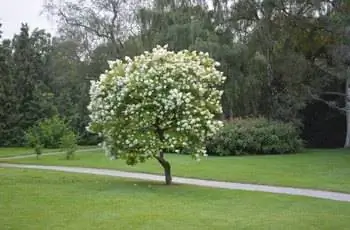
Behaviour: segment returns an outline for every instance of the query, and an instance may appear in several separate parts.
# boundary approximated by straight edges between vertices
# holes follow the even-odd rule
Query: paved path
[[[194,185],[208,187],[229,189],[236,190],[256,191],[273,193],[280,194],[296,195],[312,197],[340,201],[350,202],[350,194],[323,191],[311,189],[304,189],[272,186],[260,185],[248,184],[225,182],[206,180],[196,179],[177,177],[173,177],[173,183]],[[90,174],[111,176],[115,177],[130,178],[142,180],[157,181],[164,181],[164,176],[141,173],[125,172],[121,171],[104,169],[87,168],[77,167],[53,166],[32,165],[0,163],[0,167],[13,168],[39,169],[44,170],[50,170],[77,173]]]
[[[0,155],[0,161],[3,160],[20,159],[27,158],[36,157],[36,154],[22,154],[20,155],[11,156],[5,157],[1,157]],[[64,154],[64,152],[62,151],[57,151],[55,152],[50,152],[41,154],[41,156],[48,156],[53,155]],[[79,149],[75,152],[87,152],[92,151],[101,150],[101,148],[90,148],[88,149]]]

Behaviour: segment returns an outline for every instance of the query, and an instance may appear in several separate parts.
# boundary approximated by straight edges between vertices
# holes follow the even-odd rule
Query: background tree
[[[66,119],[73,128],[76,133],[79,133],[79,140],[81,144],[89,144],[91,140],[91,135],[88,134],[85,129],[89,121],[87,107],[89,101],[87,97],[90,83],[89,82],[89,73],[88,64],[81,59],[79,52],[79,44],[77,41],[59,38],[54,38],[53,40],[51,56],[50,55],[51,60],[49,68],[50,70],[50,81],[49,85],[50,89],[53,94],[53,102],[59,114]]]
[[[44,5],[44,10],[48,15],[53,17],[58,20],[59,32],[67,38],[71,38],[75,40],[79,40],[84,52],[89,51],[99,45],[99,44],[109,42],[114,53],[117,54],[123,46],[123,44],[129,36],[137,32],[137,28],[135,22],[135,11],[139,8],[142,1],[138,0],[94,0],[72,1],[62,1],[50,0]]]
[[[48,79],[45,69],[48,59],[48,55],[50,51],[50,36],[43,31],[35,30],[30,34],[28,25],[24,24],[23,23],[20,34],[15,36],[13,42],[13,65],[17,67],[14,70],[16,103],[18,104],[18,113],[20,116],[17,126],[24,130],[28,129],[32,123],[54,113],[54,109],[51,103],[47,102],[51,98],[51,93],[47,87]]]
[[[102,0],[64,1],[49,0],[45,6],[44,11],[58,21],[59,26],[58,37],[53,38],[43,31],[22,27],[21,31],[11,40],[0,40],[0,75],[1,79],[0,94],[0,145],[23,145],[23,134],[25,129],[35,123],[56,113],[65,118],[78,134],[80,144],[96,144],[97,137],[86,132],[85,127],[89,121],[87,113],[89,80],[95,80],[108,66],[107,61],[126,56],[133,57],[150,50],[157,44],[168,44],[175,51],[186,49],[207,52],[222,65],[218,68],[228,77],[223,87],[224,92],[221,102],[223,112],[222,117],[229,120],[238,117],[266,117],[273,120],[291,121],[303,129],[303,138],[313,147],[340,147],[346,128],[345,116],[337,113],[338,109],[346,115],[346,94],[348,30],[348,2],[344,0],[324,0],[308,1],[286,0],[278,1],[258,0],[215,0],[211,5],[203,1],[161,0],[144,1]]]
[[[323,45],[325,52],[320,55],[314,60],[314,65],[321,69],[324,74],[331,79],[342,82],[342,89],[339,91],[322,91],[318,92],[319,96],[313,95],[314,99],[324,102],[329,106],[338,110],[346,115],[346,135],[344,147],[349,148],[350,146],[350,74],[349,70],[350,60],[350,46],[349,42],[350,36],[349,30],[350,26],[350,19],[349,15],[350,11],[350,2],[340,0],[338,1],[333,1],[327,16],[323,18],[325,31],[326,30],[333,36],[326,37],[331,41]],[[333,96],[333,100],[329,100],[329,96]]]
[[[11,57],[12,52],[10,40],[1,40],[0,47],[0,106],[0,146],[6,146],[10,145],[16,142],[16,137],[19,132],[19,128],[16,127],[19,117],[18,117],[16,100],[15,91],[14,87],[15,87],[13,76],[13,70],[14,68]],[[1,31],[0,34],[1,37]]]
[[[46,66],[48,62],[48,55],[50,52],[50,36],[43,31],[35,30],[30,34],[28,25],[23,23],[20,34],[16,35],[12,42],[8,40],[3,41],[1,47],[2,60],[1,65],[1,96],[2,105],[0,113],[2,117],[1,121],[3,122],[1,131],[4,136],[1,141],[3,145],[24,144],[24,131],[35,121],[53,113],[54,109],[52,103],[50,103],[51,94],[47,86],[48,78],[46,70]]]

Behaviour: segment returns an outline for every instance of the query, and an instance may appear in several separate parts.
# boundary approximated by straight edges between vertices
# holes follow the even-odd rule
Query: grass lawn
[[[349,228],[350,212],[350,203],[294,196],[280,195],[256,192],[248,192],[214,189],[180,185],[166,186],[154,183],[143,182],[100,176],[72,174],[48,171],[13,169],[0,169],[0,214],[1,230],[18,229],[35,230],[39,229],[62,230],[71,230],[82,229],[86,230],[135,229],[151,230],[174,229],[184,230],[191,229],[226,229],[278,230],[282,229],[297,230],[301,229],[316,230],[327,230],[331,229],[344,230]]]
[[[190,156],[178,155],[166,155],[172,165],[173,175],[179,176],[221,180],[227,181],[276,185],[310,188],[346,192],[350,192],[350,154],[349,150],[318,150],[292,155],[264,156],[234,157],[210,157],[199,162],[194,161]],[[52,165],[78,166],[116,169],[128,171],[133,171],[155,173],[163,173],[162,169],[156,160],[150,160],[145,163],[134,166],[127,166],[123,160],[117,160],[111,161],[100,151],[95,152],[82,152],[76,154],[76,159],[72,160],[65,160],[63,156],[44,156],[37,160],[34,158],[11,160],[7,162]]]
[[[0,157],[6,157],[22,155],[27,155],[34,154],[34,152],[33,148],[25,147],[4,147],[0,148]],[[60,151],[60,149],[43,149],[43,153],[55,152]],[[94,148],[98,148],[95,146],[80,146],[77,148],[81,149]]]
[[[24,147],[9,147],[5,148],[0,148],[0,157],[5,157],[21,155],[25,155],[34,154],[34,150],[32,148]],[[43,152],[45,153],[59,151],[58,149],[44,149]]]

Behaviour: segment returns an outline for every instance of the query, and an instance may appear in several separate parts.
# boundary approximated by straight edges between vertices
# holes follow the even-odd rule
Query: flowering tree
[[[226,78],[216,68],[219,64],[209,57],[207,53],[185,50],[178,52],[168,51],[166,46],[162,47],[158,46],[151,51],[132,58],[126,57],[125,61],[117,60],[109,63],[110,69],[100,76],[100,80],[91,82],[90,94],[91,100],[89,107],[91,121],[88,127],[89,132],[97,133],[104,137],[103,147],[109,155],[116,155],[125,159],[127,164],[133,165],[151,158],[157,159],[164,169],[166,184],[171,184],[172,179],[170,163],[165,159],[164,152],[177,152],[181,149],[185,149],[192,153],[197,159],[205,153],[205,142],[207,138],[215,134],[222,125],[222,122],[214,119],[215,114],[221,113],[220,99],[223,92],[218,89],[223,83]]]

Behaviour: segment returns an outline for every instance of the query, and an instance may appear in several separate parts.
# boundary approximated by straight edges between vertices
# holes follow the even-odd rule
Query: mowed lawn
[[[7,157],[21,155],[25,155],[34,154],[34,150],[32,148],[22,147],[10,147],[6,148],[0,148],[0,157]],[[53,152],[59,151],[59,149],[44,149],[43,151],[44,153]]]
[[[25,147],[3,147],[1,148],[0,149],[0,158],[3,157],[8,157],[22,155],[27,155],[34,154],[34,152],[33,148]],[[56,148],[58,149],[43,149],[43,153],[58,152],[62,151],[63,150]],[[98,148],[95,146],[79,146],[78,148],[79,150],[92,148],[90,149]]]
[[[48,171],[13,169],[6,169],[0,168],[0,221],[2,230],[18,229],[35,230],[39,229],[62,230],[71,230],[82,229],[86,230],[135,229],[147,229],[151,230],[176,229],[182,230],[193,229],[232,229],[273,230],[288,229],[293,230],[306,229],[311,230],[348,229],[350,217],[350,203],[325,200],[320,199],[255,192],[249,192],[215,189],[181,185],[167,186],[150,182],[141,182],[133,180],[124,180],[111,177],[72,174]]]
[[[304,153],[289,155],[265,156],[225,157],[212,157],[204,158],[199,162],[195,161],[189,156],[168,154],[167,157],[170,161],[172,165],[173,174],[177,176],[211,179],[225,181],[249,183],[288,186],[346,192],[350,193],[350,150],[327,150],[309,151]],[[162,174],[163,172],[159,164],[153,159],[135,166],[127,166],[124,160],[109,160],[102,151],[96,151],[94,152],[85,152],[77,153],[74,160],[65,160],[63,156],[44,156],[37,160],[34,158],[11,160],[6,162],[51,165],[79,166],[86,167],[105,168],[122,170]]]

